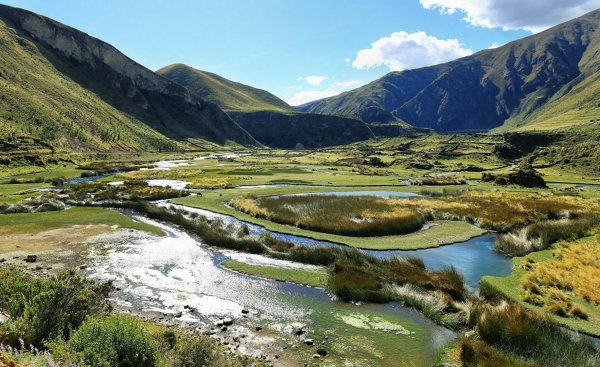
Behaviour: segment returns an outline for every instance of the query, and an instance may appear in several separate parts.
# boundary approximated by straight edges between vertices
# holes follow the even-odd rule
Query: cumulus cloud
[[[378,66],[384,65],[393,71],[398,71],[441,63],[472,54],[471,50],[462,47],[457,39],[451,39],[443,40],[429,35],[424,32],[409,33],[402,31],[393,33],[374,42],[369,49],[360,50],[352,64],[356,69],[369,69]]]
[[[302,80],[309,84],[310,85],[315,86],[319,86],[323,81],[327,79],[327,77],[326,76],[316,75],[312,75],[310,76],[302,77],[298,77],[297,80],[302,81]]]
[[[290,98],[285,101],[292,106],[297,106],[313,101],[337,95],[344,91],[334,88],[327,88],[329,89],[318,91],[315,90],[311,91],[302,91],[297,93]]]
[[[424,9],[436,9],[444,14],[463,13],[465,21],[472,25],[488,28],[496,28],[500,27],[506,30],[522,29],[536,33],[552,26],[584,14],[600,7],[600,0],[469,0],[419,0]]]

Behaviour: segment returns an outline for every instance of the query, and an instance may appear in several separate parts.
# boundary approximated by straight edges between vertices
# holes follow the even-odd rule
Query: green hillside
[[[189,145],[191,140],[204,139],[221,144],[232,142],[242,144],[257,144],[254,139],[215,105],[199,98],[186,89],[158,75],[136,63],[111,46],[74,29],[27,11],[0,5],[0,110],[0,139],[17,141],[23,136],[39,140],[58,150],[75,151],[123,150],[170,150]]]
[[[293,111],[293,108],[285,102],[269,92],[226,79],[216,74],[196,69],[183,64],[173,64],[160,69],[157,73],[186,87],[199,96],[220,106],[223,110],[242,111]]]
[[[303,105],[299,111],[360,117],[368,110],[378,110],[389,114],[414,126],[431,128],[441,132],[494,129],[504,125],[501,129],[551,129],[583,123],[599,118],[597,101],[600,58],[600,9],[537,34],[515,41],[495,49],[490,49],[447,63],[419,69],[391,73],[367,85],[341,95]]]
[[[156,72],[187,88],[196,94],[214,103],[227,112],[231,118],[261,143],[270,147],[291,149],[296,148],[316,148],[335,145],[342,145],[373,138],[373,130],[364,122],[359,119],[329,115],[302,113],[296,111],[282,100],[268,92],[226,79],[216,74],[198,70],[183,64],[174,64],[161,69]],[[392,131],[396,134],[403,129],[396,129]]]

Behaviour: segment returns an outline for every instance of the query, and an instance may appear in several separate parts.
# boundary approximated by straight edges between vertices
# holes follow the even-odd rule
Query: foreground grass
[[[294,283],[314,287],[324,288],[327,284],[329,276],[323,272],[307,271],[309,270],[287,268],[271,266],[252,265],[233,260],[226,260],[221,264],[226,268],[245,274],[274,280]]]
[[[68,227],[76,225],[104,225],[135,229],[144,231],[158,235],[163,235],[163,231],[158,228],[144,223],[137,222],[115,210],[103,208],[76,207],[62,211],[38,213],[6,214],[0,215],[0,234],[35,233],[55,228]]]
[[[114,313],[108,297],[114,288],[111,282],[99,283],[84,278],[72,271],[63,272],[55,276],[39,277],[26,273],[15,267],[2,267],[0,271],[0,309],[6,317],[0,325],[0,366],[70,366],[93,367],[99,366],[146,367],[220,366],[225,367],[264,366],[260,361],[227,352],[207,336],[189,333],[162,325],[138,319],[132,316]]]
[[[483,277],[481,281],[482,288],[485,292],[494,293],[519,303],[527,308],[552,317],[556,322],[571,329],[600,337],[600,308],[597,304],[599,291],[597,274],[598,270],[598,259],[600,255],[600,248],[595,237],[588,237],[572,243],[562,245],[563,247],[533,253],[526,256],[513,259],[514,269],[509,277]],[[574,310],[580,310],[574,313],[568,314]]]

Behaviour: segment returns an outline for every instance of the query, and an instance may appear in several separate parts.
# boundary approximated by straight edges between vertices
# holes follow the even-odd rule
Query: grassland
[[[76,225],[102,224],[146,231],[158,235],[163,235],[162,230],[147,224],[134,221],[128,217],[112,209],[75,207],[70,209],[54,212],[15,214],[8,214],[0,215],[0,234],[35,233],[54,228],[69,227]]]
[[[253,265],[233,260],[226,260],[221,264],[226,268],[245,274],[274,280],[294,283],[314,287],[326,288],[329,276],[326,272],[318,272],[299,269],[288,268],[269,266]]]

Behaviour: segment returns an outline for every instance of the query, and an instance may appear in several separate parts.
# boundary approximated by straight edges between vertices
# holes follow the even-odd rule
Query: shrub
[[[28,344],[41,345],[45,341],[52,338],[68,338],[71,330],[76,328],[89,316],[109,311],[111,307],[107,299],[110,292],[113,288],[110,282],[100,284],[82,277],[70,271],[46,278],[39,278],[28,275],[15,268],[9,268],[0,270],[0,308],[9,316],[7,341],[15,346],[17,338],[22,337]]]
[[[215,342],[209,338],[194,336],[185,336],[177,341],[172,366],[173,367],[223,367],[225,362],[218,352],[218,348]]]
[[[149,335],[137,320],[126,316],[113,315],[108,317],[96,317],[86,320],[72,335],[67,346],[73,351],[77,360],[81,360],[85,366],[94,367],[154,367],[157,363],[157,353]]]

